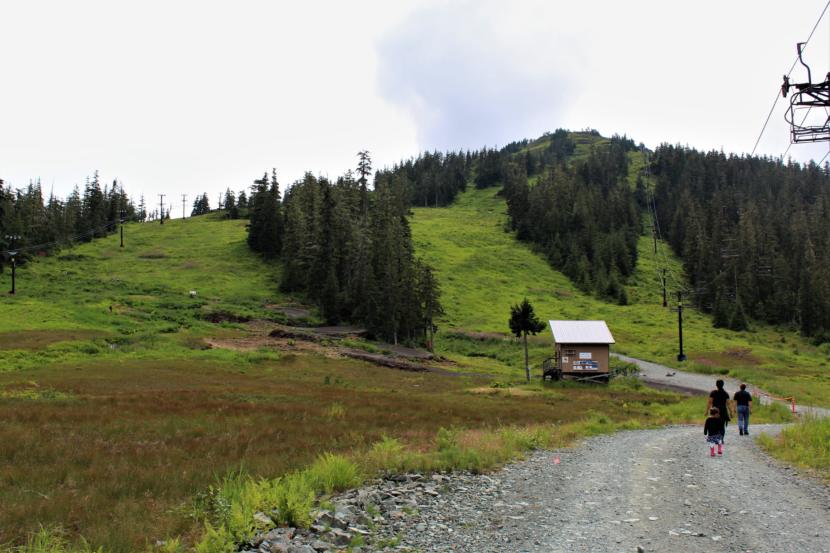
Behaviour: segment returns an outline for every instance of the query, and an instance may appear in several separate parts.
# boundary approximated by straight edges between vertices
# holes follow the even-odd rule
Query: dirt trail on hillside
[[[635,552],[639,550],[681,553],[708,551],[725,552],[830,552],[830,488],[818,482],[798,477],[792,470],[772,462],[748,437],[727,434],[724,457],[711,458],[700,427],[670,427],[658,430],[631,431],[588,439],[577,448],[542,452],[491,475],[450,481],[443,493],[417,506],[418,515],[397,531],[401,534],[402,544],[426,552]],[[752,432],[777,432],[779,427],[755,425]]]

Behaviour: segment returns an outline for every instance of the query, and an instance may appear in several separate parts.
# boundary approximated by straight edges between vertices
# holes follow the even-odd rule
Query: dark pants
[[[749,406],[740,405],[737,407],[737,411],[739,430],[744,433],[748,432],[748,430],[750,411]]]

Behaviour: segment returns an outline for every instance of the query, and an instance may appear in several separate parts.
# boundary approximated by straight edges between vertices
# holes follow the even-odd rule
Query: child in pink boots
[[[723,439],[725,431],[724,423],[720,416],[719,408],[712,407],[709,412],[709,417],[705,420],[704,433],[707,437],[706,440],[710,445],[710,456],[715,457],[715,446],[717,446],[717,454],[722,456],[723,450]]]

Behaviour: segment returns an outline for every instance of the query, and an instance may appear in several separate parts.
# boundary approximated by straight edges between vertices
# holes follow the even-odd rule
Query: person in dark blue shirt
[[[746,384],[740,384],[740,391],[736,392],[733,399],[735,400],[737,407],[737,416],[740,435],[748,435],[749,418],[751,413],[752,400],[752,396],[746,389]]]

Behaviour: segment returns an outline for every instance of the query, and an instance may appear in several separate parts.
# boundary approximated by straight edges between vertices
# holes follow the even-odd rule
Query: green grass
[[[506,207],[495,188],[480,190],[472,189],[462,194],[452,206],[445,208],[415,208],[411,226],[418,253],[434,266],[442,287],[446,316],[440,321],[435,345],[453,360],[472,355],[479,356],[473,364],[482,372],[518,375],[523,361],[517,342],[507,335],[510,306],[528,297],[541,319],[599,319],[606,320],[616,340],[615,351],[677,367],[677,314],[661,306],[662,299],[658,268],[650,237],[644,236],[639,242],[637,271],[627,286],[631,305],[623,306],[603,302],[578,290],[564,275],[552,269],[543,257],[505,231]],[[744,333],[712,328],[710,317],[687,307],[684,311],[684,349],[690,360],[682,368],[712,374],[729,374],[763,387],[778,395],[795,395],[800,403],[830,406],[830,374],[827,348],[817,348],[790,330],[755,324],[752,330]],[[547,329],[531,339],[533,362],[538,367],[544,358],[552,355],[552,339]],[[682,264],[660,243],[660,259],[665,259],[677,282],[683,283]]]
[[[241,317],[282,319],[281,315],[263,308],[267,304],[283,300],[277,291],[278,266],[265,264],[250,252],[245,244],[244,221],[225,221],[208,216],[157,224],[128,224],[125,229],[126,248],[121,249],[116,235],[78,246],[48,258],[38,259],[17,270],[17,295],[0,294],[0,370],[17,370],[76,359],[140,357],[148,350],[153,357],[162,349],[172,356],[189,357],[195,337],[215,332],[215,326],[205,318]],[[9,271],[0,275],[0,290],[9,286]]]
[[[805,468],[813,470],[826,481],[830,482],[830,418],[817,419],[813,418],[807,418],[794,425],[783,429],[779,435],[774,437],[764,434],[759,437],[759,442],[772,455],[786,462]]]

